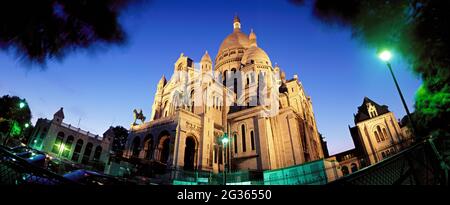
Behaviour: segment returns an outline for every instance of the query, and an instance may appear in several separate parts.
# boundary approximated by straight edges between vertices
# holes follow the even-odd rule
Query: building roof
[[[219,51],[218,53],[222,53],[224,51],[229,49],[240,48],[247,48],[249,45],[249,39],[247,35],[241,31],[237,29],[235,29],[232,33],[227,36],[222,42],[220,46]]]
[[[208,51],[205,51],[205,54],[202,56],[201,61],[202,62],[207,62],[212,63],[212,61],[210,55],[209,56]]]
[[[388,106],[384,105],[380,105],[367,97],[365,97],[362,104],[358,107],[358,111],[355,115],[354,118],[355,124],[360,122],[363,121],[370,119],[370,116],[367,107],[368,102],[374,106],[375,106],[376,110],[378,115],[381,115],[390,112],[388,109]]]
[[[54,115],[54,116],[62,118],[64,118],[64,116],[63,107],[61,107]]]

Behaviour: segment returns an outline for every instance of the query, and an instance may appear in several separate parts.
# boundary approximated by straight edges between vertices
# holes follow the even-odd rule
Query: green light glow
[[[29,123],[25,123],[24,127],[27,128],[29,127]]]
[[[390,51],[384,50],[386,51],[384,51],[379,54],[379,58],[384,61],[385,61],[385,62],[390,60],[392,57],[392,55]]]
[[[223,139],[222,137],[222,143],[224,144],[228,144],[228,140],[229,141],[228,137],[224,137]]]
[[[18,123],[16,122],[15,121],[12,125],[10,134],[13,136],[15,136],[20,135],[21,131],[22,131]]]
[[[21,102],[20,101],[19,106],[20,109],[24,108],[26,104],[24,103],[26,102]]]

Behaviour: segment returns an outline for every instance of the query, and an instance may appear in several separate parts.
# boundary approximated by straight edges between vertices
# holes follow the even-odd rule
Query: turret
[[[62,123],[62,122],[64,118],[64,116],[63,107],[62,107],[54,114],[53,121],[54,122],[55,122],[59,124]]]
[[[205,53],[201,59],[200,64],[201,69],[202,73],[203,74],[208,73],[206,74],[211,74],[212,68],[212,61],[207,51],[205,51]]]

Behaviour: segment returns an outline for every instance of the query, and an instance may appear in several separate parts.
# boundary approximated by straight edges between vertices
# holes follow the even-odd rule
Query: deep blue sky
[[[11,54],[0,52],[0,95],[9,94],[24,97],[28,100],[33,114],[33,122],[41,117],[50,118],[61,107],[65,108],[66,122],[76,126],[81,118],[80,127],[100,135],[111,125],[121,125],[128,128],[133,119],[132,110],[140,107],[149,116],[157,83],[162,75],[171,76],[174,64],[181,52],[198,62],[206,49],[214,58],[222,40],[232,31],[232,22],[235,12],[239,14],[244,32],[249,34],[251,27],[256,32],[259,46],[267,52],[273,63],[278,63],[289,79],[297,73],[306,91],[312,98],[318,129],[326,138],[331,154],[354,147],[348,129],[348,125],[353,125],[353,114],[366,95],[380,104],[387,104],[399,119],[405,114],[391,78],[385,65],[378,60],[374,50],[351,38],[350,31],[328,27],[315,20],[311,15],[311,9],[307,7],[297,7],[287,1],[180,1],[154,0],[150,4],[142,6],[137,10],[131,8],[120,17],[129,36],[128,43],[124,46],[115,46],[94,51],[76,53],[69,55],[61,62],[50,62],[44,71],[25,65],[14,58]],[[420,84],[420,80],[397,55],[392,63],[410,109],[413,110],[414,94]]]

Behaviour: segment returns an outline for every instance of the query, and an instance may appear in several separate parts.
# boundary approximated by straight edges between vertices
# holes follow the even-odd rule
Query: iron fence
[[[330,183],[330,185],[435,185],[448,184],[448,179],[446,176],[446,163],[439,159],[440,153],[435,146],[437,138],[429,138],[420,140],[410,147],[376,164],[364,168],[354,173],[350,174]]]
[[[26,160],[13,154],[3,147],[0,147],[0,184],[13,184],[17,185],[26,184],[35,184],[50,185],[71,184],[75,184],[75,183],[61,176],[42,168],[37,166],[30,163]]]

